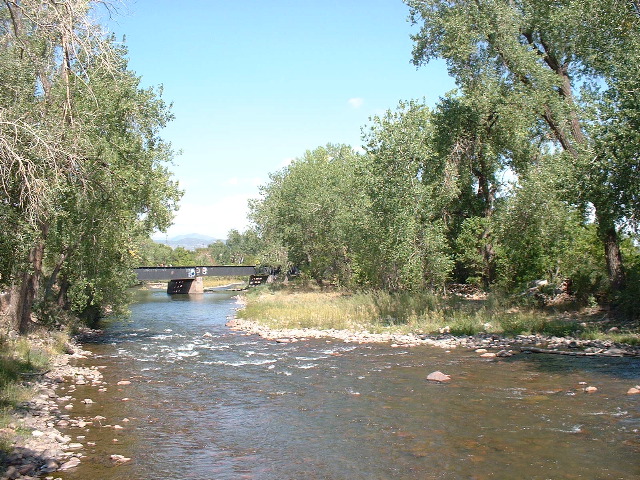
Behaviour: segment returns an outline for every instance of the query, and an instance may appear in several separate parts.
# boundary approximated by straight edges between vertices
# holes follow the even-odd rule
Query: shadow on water
[[[615,357],[595,356],[591,357],[562,355],[542,353],[522,353],[501,360],[504,364],[525,362],[529,368],[533,368],[543,373],[552,374],[565,374],[604,375],[619,379],[640,382],[640,359],[632,357]]]

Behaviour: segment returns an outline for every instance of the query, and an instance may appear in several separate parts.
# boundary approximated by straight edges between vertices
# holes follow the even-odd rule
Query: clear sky
[[[143,86],[164,86],[163,97],[172,107],[175,119],[161,135],[181,152],[171,169],[185,192],[173,226],[167,232],[168,237],[196,232],[224,239],[230,229],[246,230],[247,199],[258,197],[258,186],[267,182],[269,173],[276,171],[308,150],[331,143],[342,143],[357,148],[361,145],[361,129],[369,123],[369,118],[395,108],[400,100],[423,99],[431,106],[454,85],[441,62],[417,69],[411,63],[412,43],[409,36],[417,30],[407,20],[409,9],[399,0],[124,0],[124,8],[106,26],[119,36],[126,35],[131,69],[141,76]]]

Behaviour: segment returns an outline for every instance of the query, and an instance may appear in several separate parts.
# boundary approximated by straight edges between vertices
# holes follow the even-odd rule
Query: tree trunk
[[[621,251],[620,251],[618,234],[614,222],[607,216],[605,216],[596,211],[596,216],[598,223],[598,233],[603,243],[609,280],[611,289],[615,293],[622,291],[626,285],[626,278]]]
[[[31,316],[33,308],[40,286],[45,248],[45,241],[48,231],[48,225],[40,224],[40,238],[36,240],[29,253],[28,262],[28,266],[25,270],[19,277],[19,281],[13,285],[11,297],[12,311],[14,318],[14,325],[16,329],[20,334],[24,334],[28,333],[31,323]]]
[[[28,333],[30,326],[33,307],[39,288],[42,271],[42,263],[44,255],[44,240],[40,240],[31,250],[29,256],[30,269],[22,273],[19,283],[14,286],[11,298],[14,305],[15,325],[17,330],[20,334],[24,334]]]
[[[481,237],[482,246],[481,251],[483,259],[482,280],[484,290],[488,290],[495,279],[495,250],[493,244],[493,237],[490,224],[494,211],[495,197],[495,188],[492,186],[488,176],[484,173],[488,170],[483,159],[480,159],[479,169],[472,169],[478,181],[478,195],[482,200],[484,205],[483,210],[483,216],[487,221],[482,232]]]

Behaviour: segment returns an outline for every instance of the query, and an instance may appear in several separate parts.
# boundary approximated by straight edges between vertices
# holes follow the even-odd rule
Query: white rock
[[[60,466],[59,469],[63,471],[66,470],[77,467],[80,463],[81,463],[79,458],[75,457],[71,458],[71,459]]]
[[[429,381],[440,382],[445,382],[450,381],[451,377],[450,376],[439,371],[437,371],[430,373],[427,377],[428,382]]]
[[[116,454],[112,454],[114,455],[110,455],[110,458],[114,463],[119,464],[125,463],[131,461],[131,458],[125,457],[122,455]]]

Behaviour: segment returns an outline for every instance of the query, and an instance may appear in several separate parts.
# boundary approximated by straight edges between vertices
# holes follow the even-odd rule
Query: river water
[[[64,479],[266,479],[627,479],[640,478],[640,396],[626,396],[626,390],[640,382],[640,361],[627,358],[583,358],[533,354],[501,359],[482,359],[477,353],[453,349],[450,353],[435,347],[393,348],[385,344],[356,345],[333,340],[318,340],[281,344],[229,330],[225,324],[237,305],[233,295],[225,292],[170,297],[162,292],[141,292],[129,319],[110,323],[101,341],[85,346],[95,354],[83,364],[101,366],[108,389],[100,393],[95,386],[77,387],[75,398],[93,398],[93,404],[76,403],[70,415],[83,418],[106,417],[84,428],[69,428],[63,432],[84,445],[82,463],[74,470],[54,475]],[[450,384],[427,383],[426,376],[437,369],[452,376]],[[116,454],[131,458],[130,462],[115,466],[110,456]],[[585,385],[598,387],[597,393],[583,392]]]

